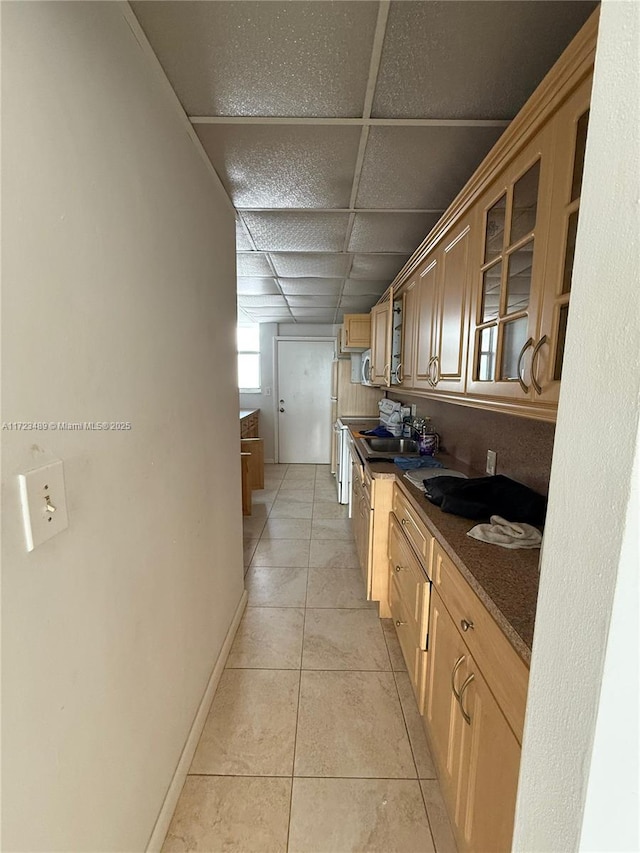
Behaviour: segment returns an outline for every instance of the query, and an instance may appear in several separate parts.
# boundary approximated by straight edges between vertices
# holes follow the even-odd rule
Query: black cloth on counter
[[[466,479],[443,476],[423,481],[426,497],[445,512],[476,520],[487,520],[494,514],[514,522],[523,522],[538,526],[544,525],[547,502],[546,498],[528,487],[503,475]]]

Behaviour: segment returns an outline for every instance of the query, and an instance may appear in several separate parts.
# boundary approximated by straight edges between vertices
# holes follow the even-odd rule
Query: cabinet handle
[[[407,623],[403,621],[399,620],[396,620],[395,623],[396,627],[400,627],[406,625]]]
[[[458,700],[461,712],[464,719],[467,724],[471,725],[471,716],[466,712],[464,708],[463,703],[464,694],[469,685],[474,679],[475,677],[472,672],[463,683],[460,689]]]
[[[532,356],[531,371],[531,378],[533,386],[537,394],[541,395],[543,390],[537,378],[537,359],[541,348],[547,341],[547,336],[543,335],[534,348]]]
[[[385,365],[383,371],[383,375],[386,386],[391,386],[391,367],[390,363]]]
[[[427,380],[428,384],[435,388],[433,378],[432,371],[433,363],[435,358],[436,357],[432,356],[429,361],[427,371]]]
[[[461,655],[456,661],[452,670],[451,679],[451,683],[452,691],[456,699],[460,702],[460,693],[456,690],[455,681],[455,677],[458,670],[464,661],[467,655]]]
[[[399,362],[394,372],[396,383],[400,384],[403,380],[402,369],[402,362]]]
[[[401,521],[401,525],[404,527],[408,524],[407,519],[403,517]]]
[[[434,388],[436,387],[439,382],[440,378],[439,356],[435,356],[433,360],[434,378],[432,383]]]
[[[398,573],[402,571],[403,569],[403,567],[399,565],[396,565],[395,567],[395,571]]]
[[[372,382],[373,382],[373,377],[374,371],[373,364],[370,364],[369,371],[369,381]]]
[[[474,629],[474,623],[471,621],[464,619],[462,619],[460,623],[462,628],[463,632],[467,632],[470,629]]]
[[[345,346],[349,346],[349,332],[348,325],[345,329]]]
[[[519,354],[517,364],[517,375],[520,386],[524,393],[528,393],[531,388],[525,384],[523,377],[523,372],[522,361],[527,349],[534,344],[533,338],[529,338],[523,346]]]

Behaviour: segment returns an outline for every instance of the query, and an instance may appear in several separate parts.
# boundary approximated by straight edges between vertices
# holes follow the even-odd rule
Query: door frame
[[[285,336],[277,335],[273,337],[273,376],[274,380],[273,385],[274,391],[273,406],[274,428],[274,459],[276,464],[279,464],[279,402],[279,376],[278,353],[278,343],[282,341],[305,342],[329,342],[333,343],[334,349],[334,361],[337,357],[337,336]]]

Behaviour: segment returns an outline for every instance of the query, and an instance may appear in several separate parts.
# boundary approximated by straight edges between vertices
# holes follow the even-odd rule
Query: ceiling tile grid
[[[597,4],[589,0],[342,0],[144,0],[131,5],[238,214],[236,232],[239,319],[263,322],[340,323],[345,311],[367,312],[420,244]]]

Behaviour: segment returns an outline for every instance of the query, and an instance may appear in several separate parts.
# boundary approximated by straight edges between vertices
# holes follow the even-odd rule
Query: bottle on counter
[[[438,452],[439,446],[439,436],[434,430],[428,417],[423,419],[419,441],[419,454],[423,456],[433,456]]]

